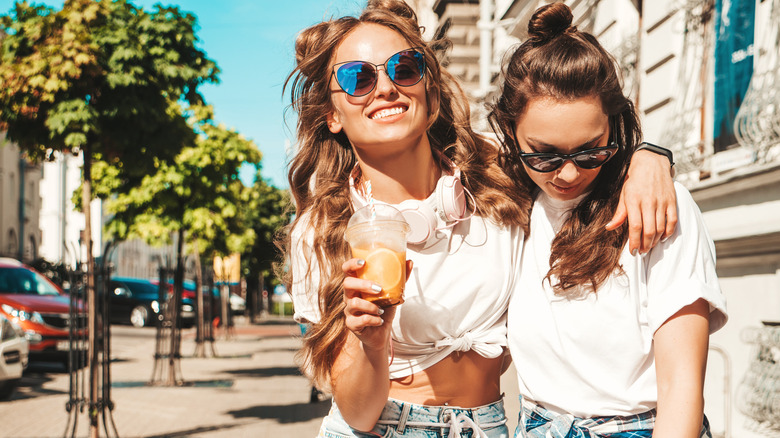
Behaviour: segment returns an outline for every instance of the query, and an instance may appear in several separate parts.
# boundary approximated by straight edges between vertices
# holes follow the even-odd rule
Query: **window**
[[[0,267],[0,293],[11,293],[41,295],[60,295],[58,289],[47,279],[37,272],[22,268],[14,268]]]

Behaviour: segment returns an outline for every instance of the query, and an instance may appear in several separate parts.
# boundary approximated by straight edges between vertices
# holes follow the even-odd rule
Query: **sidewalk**
[[[330,399],[317,403],[309,403],[310,387],[308,380],[299,373],[294,357],[300,346],[300,328],[289,318],[270,316],[253,325],[238,318],[232,339],[224,340],[220,331],[215,346],[218,357],[195,358],[194,328],[183,331],[181,374],[185,385],[178,387],[149,386],[154,364],[155,329],[112,326],[112,378],[111,399],[115,405],[112,416],[119,438],[203,437],[312,438],[316,436],[322,419],[330,408]],[[27,370],[17,393],[11,402],[0,403],[0,437],[29,438],[52,438],[65,436],[68,418],[65,408],[68,397],[69,375],[58,365],[50,366],[34,365]],[[502,377],[502,386],[506,392],[505,405],[508,414],[510,431],[514,430],[518,406],[515,371],[512,366]],[[77,437],[88,437],[87,413],[82,411],[77,417]],[[101,417],[100,436],[106,437]],[[89,378],[86,369],[83,378]]]
[[[298,325],[290,319],[270,317],[254,325],[238,320],[231,340],[218,339],[214,344],[219,357],[194,358],[194,328],[183,332],[181,371],[185,384],[179,387],[148,386],[152,374],[155,330],[117,326],[112,329],[112,389],[111,398],[115,405],[112,415],[119,437],[287,437],[291,438],[316,436],[321,419],[330,407],[330,400],[309,404],[310,388],[308,380],[300,375],[294,361],[294,356],[300,345]],[[12,401],[1,404],[0,437],[62,437],[68,424],[68,415],[65,410],[68,391],[68,374],[59,369],[36,366],[27,371],[19,390]],[[87,413],[78,414],[78,436],[88,436]],[[102,418],[100,437],[105,435]]]

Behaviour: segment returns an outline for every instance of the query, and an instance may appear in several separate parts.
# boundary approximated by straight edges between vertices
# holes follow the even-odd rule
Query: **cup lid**
[[[359,225],[369,223],[396,222],[403,224],[404,229],[408,232],[409,226],[401,212],[396,208],[388,204],[369,204],[355,211],[348,222],[347,229]]]

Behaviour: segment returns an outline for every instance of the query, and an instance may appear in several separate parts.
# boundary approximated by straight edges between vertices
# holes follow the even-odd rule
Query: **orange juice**
[[[356,272],[359,278],[369,280],[383,288],[379,294],[364,294],[363,298],[381,307],[387,307],[402,303],[403,299],[404,286],[406,281],[406,256],[407,234],[410,229],[401,212],[389,204],[370,204],[354,212],[350,218],[344,236],[345,240],[349,243],[353,257],[365,260],[365,265]]]
[[[406,256],[405,251],[400,252],[381,246],[375,246],[371,248],[360,248],[352,247],[352,257],[364,259],[366,264],[357,272],[358,278],[369,280],[381,286],[383,290],[378,294],[367,294],[362,297],[381,307],[387,307],[403,303],[403,295],[406,278]]]

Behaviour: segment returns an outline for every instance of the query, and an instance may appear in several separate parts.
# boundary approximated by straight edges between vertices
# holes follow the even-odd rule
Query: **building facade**
[[[40,166],[32,164],[23,158],[18,147],[5,139],[5,134],[0,132],[0,256],[10,257],[29,262],[39,257],[41,242],[41,234],[39,226],[39,213],[42,202],[39,192],[39,187],[42,176],[42,170]]]
[[[41,197],[44,201],[40,213],[40,223],[42,240],[41,249],[41,257],[52,263],[63,263],[72,267],[80,260],[80,241],[84,223],[83,215],[75,209],[73,202],[73,192],[79,188],[81,179],[81,159],[68,154],[55,153],[55,159],[50,162],[43,163],[43,178],[41,182]]]
[[[41,244],[40,256],[49,262],[57,264],[61,263],[74,269],[79,262],[86,260],[85,249],[82,244],[85,225],[84,213],[77,209],[73,201],[73,196],[81,187],[83,156],[55,152],[52,156],[52,160],[42,163],[42,179],[40,183],[40,197],[42,201],[40,212],[40,222]],[[91,204],[93,255],[97,257],[101,255],[103,246],[102,231],[103,222],[102,213],[102,204],[100,200],[93,200]]]
[[[574,12],[574,25],[595,35],[620,63],[626,91],[641,112],[645,140],[673,149],[675,156],[676,179],[686,185],[698,203],[717,251],[719,279],[728,301],[730,320],[726,327],[712,336],[706,386],[706,411],[716,435],[745,437],[776,436],[780,433],[780,327],[780,254],[780,34],[780,0],[565,0]],[[550,1],[534,0],[419,0],[412,2],[425,27],[434,27],[439,34],[452,34],[453,48],[444,56],[449,69],[460,78],[472,101],[473,124],[479,129],[487,131],[483,105],[494,97],[504,55],[511,47],[527,38],[527,22],[536,9]]]

